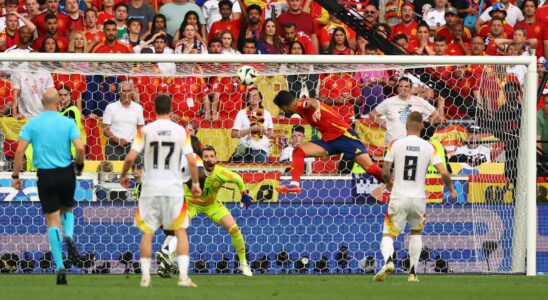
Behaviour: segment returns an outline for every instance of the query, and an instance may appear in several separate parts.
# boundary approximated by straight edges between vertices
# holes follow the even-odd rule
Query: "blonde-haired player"
[[[445,184],[449,188],[451,197],[455,198],[457,194],[454,188],[449,174],[434,146],[419,136],[423,127],[423,116],[418,112],[411,112],[407,117],[406,127],[408,136],[394,141],[389,145],[384,161],[382,173],[387,189],[392,191],[389,204],[384,223],[383,236],[380,247],[385,264],[374,277],[374,281],[383,281],[389,273],[394,272],[394,264],[392,260],[394,249],[393,242],[408,222],[411,231],[409,241],[410,270],[408,281],[413,282],[418,282],[417,267],[422,247],[421,233],[425,223],[426,198],[425,191],[425,179],[427,168],[430,163],[437,168]],[[391,170],[394,164],[394,183],[391,177]]]
[[[152,239],[156,230],[162,225],[167,230],[173,230],[177,239],[177,257],[179,272],[179,278],[178,285],[182,287],[197,287],[188,276],[189,256],[188,236],[186,230],[189,223],[187,212],[187,205],[184,199],[183,177],[181,167],[181,154],[185,155],[188,163],[192,180],[192,195],[197,197],[201,195],[201,190],[198,179],[198,171],[191,145],[190,137],[186,130],[170,120],[172,100],[168,95],[160,95],[155,98],[155,108],[157,120],[145,126],[139,131],[125,160],[120,180],[121,186],[129,187],[128,171],[139,154],[144,151],[143,158],[142,190],[135,217],[135,224],[143,233],[140,248],[141,257],[140,261],[142,274],[140,285],[147,288],[150,284],[150,273],[152,249]]]

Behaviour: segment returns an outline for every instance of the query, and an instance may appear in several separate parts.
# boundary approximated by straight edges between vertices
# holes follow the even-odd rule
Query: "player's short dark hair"
[[[210,48],[214,43],[218,43],[222,44],[222,40],[217,36],[215,36],[211,38],[208,43],[208,48]]]
[[[256,4],[251,4],[253,5],[249,5],[246,10],[246,13],[249,15],[252,10],[256,10],[260,13],[259,14],[263,11],[262,10],[260,6]]]
[[[417,30],[418,32],[418,28],[422,27],[426,27],[428,31],[429,29],[430,31],[430,26],[425,22],[424,21],[420,21],[417,27]]]
[[[88,12],[93,12],[95,14],[96,18],[98,13],[96,8],[95,7],[91,7],[87,9],[86,9],[84,13],[85,16]]]
[[[413,84],[410,78],[409,78],[405,76],[401,77],[398,81],[398,83],[402,81],[406,81],[407,82],[411,85]]]
[[[105,29],[108,25],[112,25],[116,27],[117,27],[117,23],[113,20],[111,19],[106,21],[105,21],[103,25],[103,29]]]
[[[214,147],[210,145],[207,145],[203,147],[202,152],[202,153],[206,151],[213,151],[216,156],[216,151]]]
[[[159,35],[154,39],[154,43],[155,42],[158,40],[162,40],[166,42],[167,42],[167,36],[163,34]]]
[[[228,0],[222,0],[218,2],[218,7],[220,10],[222,6],[226,5],[230,7],[232,10],[233,5],[232,1]]]
[[[523,11],[525,8],[525,4],[528,2],[532,2],[534,5],[536,10],[538,8],[538,4],[536,0],[525,0],[521,2],[520,9]]]
[[[171,108],[172,102],[171,97],[165,94],[159,94],[154,100],[155,111],[157,115],[165,115],[170,113],[171,112]]]
[[[48,13],[45,17],[45,22],[46,22],[51,19],[58,19],[58,18],[55,14],[51,13]]]
[[[5,0],[5,5],[11,4],[14,5],[19,5],[19,0]]]
[[[292,129],[292,133],[299,132],[303,134],[304,136],[305,132],[305,128],[301,125],[295,125]]]
[[[129,13],[129,6],[125,3],[121,2],[121,3],[116,4],[114,8],[114,10],[115,12],[118,8],[123,6],[123,8],[124,6]]]
[[[275,105],[279,106],[277,107],[282,107],[286,106],[290,104],[294,101],[294,97],[287,91],[283,90],[284,91],[280,91],[275,97],[273,101]]]

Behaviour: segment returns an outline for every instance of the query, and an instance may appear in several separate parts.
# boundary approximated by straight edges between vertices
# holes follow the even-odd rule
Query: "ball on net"
[[[248,86],[252,85],[256,80],[257,76],[256,70],[251,66],[247,65],[241,66],[237,73],[239,80],[243,85]]]

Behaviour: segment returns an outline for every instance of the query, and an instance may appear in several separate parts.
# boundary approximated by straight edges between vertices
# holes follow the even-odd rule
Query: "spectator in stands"
[[[226,30],[221,33],[222,48],[222,54],[241,54],[239,51],[235,49],[235,41],[232,30]]]
[[[525,82],[525,75],[527,71],[527,69],[525,65],[511,65],[506,67],[506,70],[507,74],[514,74],[521,86],[523,86]],[[518,56],[523,55],[521,51],[522,51],[521,44],[519,44],[514,42],[507,45],[505,52],[505,56]]]
[[[522,11],[516,6],[511,3],[510,4],[510,0],[500,0],[500,2],[496,2],[490,7],[485,10],[478,19],[475,27],[478,32],[482,24],[491,20],[492,16],[491,12],[498,10],[505,11],[506,17],[505,15],[505,20],[511,25],[509,26],[514,26],[518,22],[524,21],[524,17]]]
[[[411,40],[416,38],[418,23],[415,19],[414,12],[415,7],[414,7],[413,3],[407,2],[401,6],[401,22],[393,27],[392,30],[391,39],[394,39],[397,35],[402,34],[406,35],[407,40]]]
[[[6,20],[5,28],[0,34],[0,52],[1,52],[16,45],[19,38],[18,33],[18,28],[22,27],[20,24],[21,20],[23,22],[23,26],[27,26],[33,33],[36,29],[35,25],[28,19],[23,17],[17,12],[12,12],[14,13],[9,13],[5,16]]]
[[[9,53],[29,53],[34,51],[32,47],[30,45],[32,42],[32,33],[31,29],[27,26],[26,25],[21,27],[18,30],[19,42],[15,45],[5,50],[4,52]]]
[[[320,46],[320,51],[323,52],[328,50],[332,35],[335,28],[339,27],[344,29],[348,38],[348,41],[351,49],[356,49],[356,35],[355,31],[350,28],[334,15],[330,14],[330,18],[328,23],[320,29],[318,34],[318,38]]]
[[[364,117],[369,114],[374,107],[375,107],[385,99],[384,88],[388,83],[389,76],[388,71],[380,69],[376,71],[374,66],[368,66],[371,70],[355,72],[358,86],[361,90],[361,94],[363,103],[359,111],[362,117]],[[370,44],[365,46],[364,55],[377,55],[377,48]],[[401,36],[405,38],[405,34]]]
[[[121,40],[119,39],[122,42],[127,44],[131,47],[135,47],[143,43],[143,41],[141,38],[141,34],[142,24],[140,19],[129,19],[127,22],[127,32],[123,35]]]
[[[292,162],[292,155],[295,148],[299,146],[304,142],[305,134],[305,128],[300,125],[295,125],[292,129],[292,133],[291,142],[283,148],[279,160],[281,162]],[[314,156],[305,158],[305,163],[313,162],[315,160]]]
[[[16,21],[17,21],[16,29],[22,26],[32,24],[32,23],[29,19],[24,17],[18,13],[19,0],[5,0],[5,11],[2,17],[0,17],[0,32],[3,31],[7,24],[7,16],[11,14],[15,14],[17,17]]]
[[[315,31],[314,21],[313,17],[309,13],[303,12],[302,7],[302,0],[288,0],[288,11],[283,13],[277,19],[280,32],[282,31],[285,24],[290,23],[294,23],[295,27],[298,32],[303,32],[310,37],[314,46],[316,54],[319,50],[319,45],[317,37]]]
[[[38,36],[43,36],[47,34],[46,16],[50,14],[54,14],[57,18],[57,32],[62,36],[68,36],[70,29],[70,24],[71,22],[69,17],[63,14],[58,11],[59,7],[59,0],[46,0],[46,10],[35,17],[31,20],[33,24],[37,27]]]
[[[454,32],[457,24],[462,24],[458,16],[457,10],[453,7],[448,7],[445,12],[445,25],[438,28],[435,35],[438,36],[444,36],[448,44],[452,42],[454,38]],[[472,36],[468,28],[463,28],[463,35],[460,36],[464,41],[469,42]]]
[[[258,40],[262,24],[261,21],[261,7],[255,4],[247,6],[246,13],[242,19],[242,26],[239,35],[235,36],[237,43],[237,50],[243,53],[244,40],[248,38],[254,38]]]
[[[315,98],[317,95],[317,91],[319,83],[319,78],[318,74],[308,73],[309,74],[287,75],[287,84],[289,93],[295,98]],[[294,41],[291,46],[288,54],[301,55],[305,54],[304,46],[298,41]],[[286,116],[287,117],[291,117],[291,115],[286,115],[281,112],[280,117]],[[313,71],[313,67],[314,66],[310,65],[310,70]]]
[[[46,39],[42,39],[42,44],[41,44],[38,52],[45,53],[57,53],[61,52],[59,46],[58,46],[55,38],[51,36],[48,36],[44,38]]]
[[[452,38],[452,42],[448,43],[446,53],[449,55],[469,55],[471,46],[468,38],[468,42],[465,42],[465,26],[460,22],[455,24],[452,33],[451,31]]]
[[[33,48],[37,51],[39,51],[44,41],[48,37],[52,37],[55,41],[61,52],[67,52],[69,41],[66,37],[63,36],[58,33],[58,17],[54,14],[48,14],[45,18],[46,22],[46,26],[47,30],[45,35],[40,36],[34,41]]]
[[[498,54],[498,52],[497,47],[494,41],[498,39],[504,38],[503,20],[498,18],[494,18],[491,20],[489,34],[486,40],[486,47],[485,54],[493,56]]]
[[[207,46],[201,41],[196,33],[196,26],[187,23],[182,34],[182,38],[177,43],[175,47],[175,53],[192,54],[207,54]]]
[[[346,33],[344,29],[340,27],[336,27],[333,31],[328,49],[326,54],[339,55],[353,55],[355,51],[351,49]]]
[[[187,25],[193,25],[195,33],[195,38],[203,43],[206,42],[205,28],[201,22],[197,13],[193,11],[189,11],[186,15],[178,30],[176,31],[174,36],[173,43],[177,43],[185,37],[183,33]]]
[[[240,7],[238,3],[235,5],[231,0],[209,0],[212,2],[218,2],[219,16],[220,18],[210,23],[212,20],[211,16],[207,21],[208,23],[208,34],[207,39],[210,40],[215,36],[220,36],[222,32],[226,30],[230,30],[235,38],[236,41],[241,28],[241,20],[239,19],[241,14],[241,9],[239,13],[234,12],[237,4],[239,8]]]
[[[70,31],[77,30],[82,31],[80,30],[84,30],[84,18],[79,8],[78,0],[65,0],[66,10],[66,14],[69,18],[71,22],[70,23]]]
[[[218,37],[214,37],[208,41],[208,53],[211,54],[222,54],[223,49],[223,45],[221,39]]]
[[[430,30],[429,26],[425,23],[421,21],[417,29],[417,36],[415,40],[409,41],[408,48],[408,52],[412,54],[419,55],[433,55],[434,51],[433,50],[433,44],[430,40]]]
[[[158,13],[165,15],[166,16],[167,24],[167,33],[174,36],[174,42],[177,42],[176,35],[176,30],[179,29],[184,19],[189,11],[194,11],[198,16],[198,20],[200,24],[205,24],[206,21],[203,15],[199,6],[193,3],[186,0],[175,0],[171,3],[163,4]],[[199,28],[197,32],[205,32],[205,25],[201,25],[202,28]]]
[[[407,53],[409,46],[409,41],[406,35],[404,34],[399,34],[395,36],[394,37],[392,41],[403,53]]]
[[[161,14],[156,14],[152,22],[152,25],[149,31],[143,35],[145,36],[144,40],[148,40],[152,38],[152,36],[159,32],[165,36],[168,47],[172,47],[173,43],[173,38],[171,35],[167,34],[166,23],[166,18],[165,16]]]
[[[126,81],[119,84],[119,100],[108,105],[105,110],[103,117],[103,134],[107,139],[107,143],[105,147],[105,155],[107,160],[122,160],[129,151],[132,142],[136,135],[138,130],[144,125],[143,109],[141,105],[131,100],[134,94],[133,83]]]
[[[256,89],[252,88],[247,92],[246,99],[246,108],[239,111],[236,117],[231,133],[231,138],[239,138],[239,144],[236,150],[230,160],[233,162],[267,162],[270,148],[270,139],[273,135],[273,127],[272,118],[269,112],[263,109],[261,102],[262,100],[262,94]]]
[[[257,44],[257,40],[256,40],[252,38],[249,38],[244,40],[243,50],[242,54],[258,54]]]
[[[291,45],[297,40],[304,48],[304,54],[316,54],[318,53],[315,47],[313,42],[309,36],[303,32],[297,32],[296,27],[294,23],[289,22],[289,23],[284,24],[283,29],[283,34],[284,42],[286,49],[286,53],[288,53]]]
[[[536,49],[537,45],[537,39],[535,38],[531,39],[527,39],[527,33],[525,29],[520,27],[521,28],[516,28],[514,32],[513,39],[507,39],[499,38],[494,40],[494,43],[499,51],[505,53],[507,48],[510,44],[514,44],[517,48],[517,55],[531,56],[530,49]]]
[[[285,48],[281,39],[278,33],[278,29],[276,23],[273,19],[267,19],[264,23],[259,38],[257,45],[258,51],[261,54],[285,54]]]
[[[212,25],[216,22],[223,19],[223,14],[222,9],[225,9],[225,13],[228,12],[228,20],[237,20],[241,17],[242,11],[238,0],[227,0],[223,1],[215,0],[207,0],[202,6],[202,12],[207,23],[207,31],[211,32]]]
[[[435,5],[425,13],[424,13],[422,18],[424,22],[428,25],[433,36],[436,30],[442,26],[446,24],[445,18],[445,14],[447,6],[447,0],[434,0]]]
[[[114,20],[109,20],[104,23],[103,27],[103,31],[105,36],[105,41],[96,44],[91,52],[94,53],[132,53],[131,49],[127,45],[123,44],[117,40],[117,24]]]
[[[511,24],[505,19],[508,15],[507,11],[501,6],[499,1],[492,6],[490,11],[485,11],[482,15],[488,12],[489,20],[497,18],[503,20],[503,27],[504,31],[507,36],[512,36],[514,28],[512,24]],[[488,35],[490,27],[489,21],[482,21],[480,16],[474,27],[477,34],[485,38]]]
[[[412,82],[408,77],[403,77],[398,80],[397,95],[386,99],[373,109],[369,115],[372,121],[379,125],[382,128],[386,129],[385,138],[385,144],[387,145],[393,140],[404,137],[407,134],[405,126],[408,114],[413,111],[421,112],[425,121],[430,121],[430,123],[436,123],[439,117],[436,108],[422,98],[412,94]],[[381,115],[385,117],[385,120],[381,119]]]
[[[41,13],[39,5],[37,0],[25,0],[25,6],[27,13],[26,18],[28,18],[30,20],[34,19],[33,18]]]
[[[91,8],[86,10],[84,14],[85,29],[84,31],[88,45],[92,48],[96,44],[100,42],[104,42],[105,38],[104,32],[100,29],[97,23],[97,11],[95,8]]]
[[[116,0],[102,0],[102,10],[99,10],[99,7],[96,7],[99,11],[97,15],[97,23],[99,27],[103,26],[106,21],[110,20],[114,20],[115,16],[115,5],[118,3],[114,1]]]
[[[329,74],[326,74],[320,77],[319,98],[321,100],[326,104],[330,105],[338,112],[340,117],[349,124],[353,124],[356,114],[354,106],[361,104],[361,90],[358,86],[357,79],[350,73],[342,73],[334,72]]]
[[[131,0],[128,4],[128,19],[140,19],[142,26],[141,31],[141,35],[145,35],[143,34],[151,30],[153,20],[155,17],[155,11],[153,7],[149,4],[141,0]]]
[[[379,12],[377,7],[373,4],[369,4],[365,6],[365,8],[363,14],[364,19],[367,21],[368,25],[374,26],[375,25],[380,22],[379,21]]]
[[[14,100],[11,111],[13,116],[18,119],[28,118],[36,116],[43,112],[42,96],[46,89],[55,87],[50,73],[43,69],[38,70],[40,71],[34,72],[22,71],[12,72],[10,79],[13,88],[12,93]]]
[[[83,32],[79,31],[72,31],[70,35],[68,50],[69,53],[89,53],[90,48],[87,43],[87,41]]]
[[[471,43],[471,50],[470,55],[478,56],[482,56],[485,55],[485,44],[483,38],[479,37],[480,36],[476,36],[472,38]]]
[[[119,40],[123,42],[124,43],[129,44],[128,29],[127,25],[128,9],[128,5],[125,3],[120,3],[116,4],[114,12],[115,12],[115,16],[114,21],[116,22],[117,26],[117,40]]]
[[[543,24],[537,20],[535,16],[537,9],[538,5],[536,0],[526,0],[522,2],[522,8],[524,15],[524,21],[516,23],[515,28],[524,28],[527,33],[527,37],[530,39],[536,39],[537,41],[536,54],[538,58],[543,56],[548,57],[548,53],[545,49],[543,41],[545,40],[544,37],[547,33],[548,29],[545,24]]]
[[[491,162],[491,150],[488,146],[481,144],[481,133],[476,129],[472,129],[469,133],[467,142],[463,145],[457,147],[449,159],[449,162],[457,162],[462,163],[462,170],[458,173],[464,175],[479,174],[479,172],[476,168],[483,163]]]

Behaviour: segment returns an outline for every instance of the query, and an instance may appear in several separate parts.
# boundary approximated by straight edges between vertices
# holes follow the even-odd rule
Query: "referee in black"
[[[76,176],[71,153],[71,142],[76,147],[76,168],[79,176],[84,166],[84,146],[80,139],[80,133],[74,120],[61,115],[57,112],[58,103],[60,98],[56,89],[49,88],[44,92],[42,101],[44,112],[28,121],[23,127],[20,134],[20,140],[16,152],[12,177],[12,184],[14,188],[21,189],[22,185],[19,176],[26,148],[31,144],[33,148],[33,161],[37,171],[38,182],[37,183],[38,193],[43,212],[45,213],[48,237],[57,273],[57,284],[62,285],[67,284],[66,277],[66,270],[63,263],[62,254],[62,240],[61,226],[63,227],[69,258],[74,263],[79,263],[79,256],[73,240],[74,224],[74,216],[71,210],[75,203],[74,196],[76,181]]]

